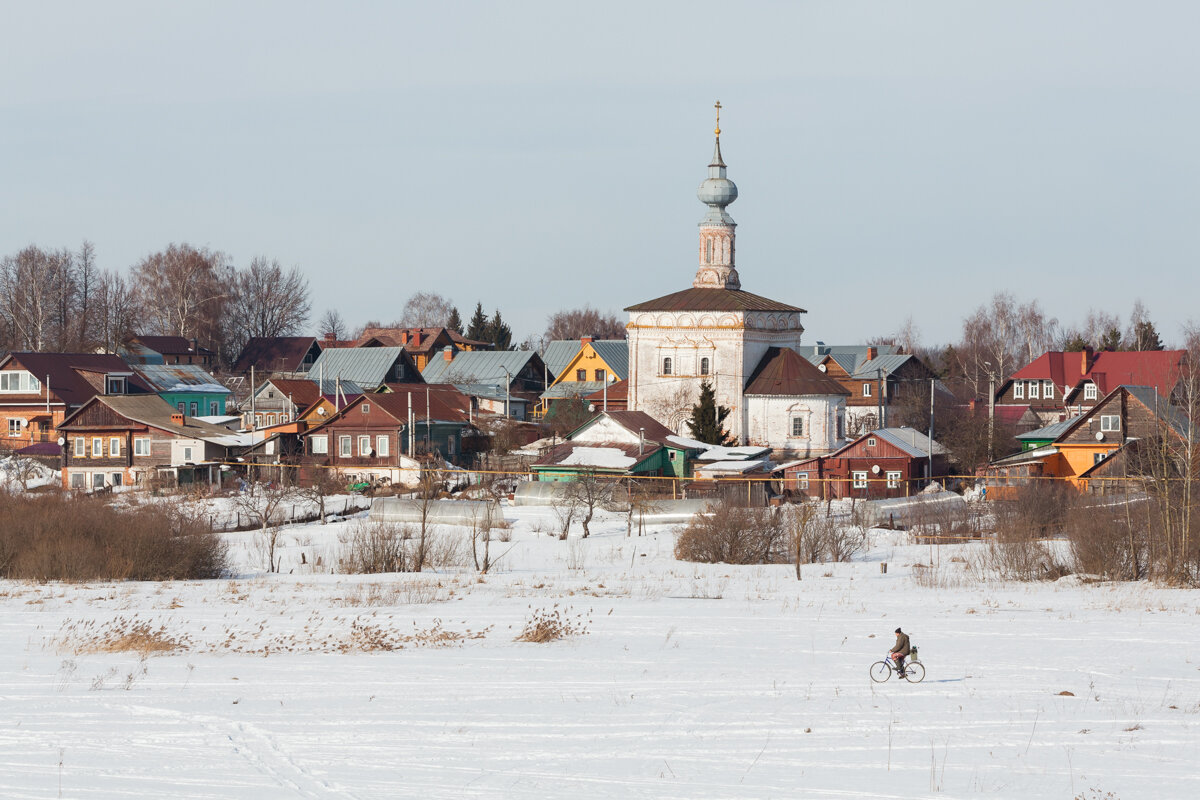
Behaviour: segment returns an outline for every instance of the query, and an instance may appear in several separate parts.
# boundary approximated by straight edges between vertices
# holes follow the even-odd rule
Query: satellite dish
[[[61,446],[65,445],[66,441],[65,437],[60,436],[57,440],[57,445]]]
[[[1103,441],[1104,439],[1104,434],[1102,431],[1098,431],[1095,435],[1096,440],[1099,441]]]
[[[827,371],[827,368],[825,364],[820,364],[819,366],[818,364],[818,369],[823,373]]]
[[[325,408],[322,407],[317,410],[318,415],[323,416],[327,413],[326,412]]]
[[[881,472],[879,465],[873,465],[871,469],[872,473],[877,475]]]

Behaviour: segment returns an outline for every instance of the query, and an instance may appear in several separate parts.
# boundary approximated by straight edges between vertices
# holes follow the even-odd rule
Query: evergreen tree
[[[507,350],[510,348],[512,339],[512,332],[509,326],[502,320],[500,311],[497,309],[492,319],[486,323],[483,340],[492,342],[495,346],[495,350]]]
[[[687,424],[692,435],[697,440],[708,444],[721,445],[733,445],[737,443],[721,425],[730,413],[730,409],[716,404],[714,391],[710,383],[706,381],[701,384],[700,394],[697,404],[693,407],[690,418]]]
[[[1115,327],[1111,327],[1101,337],[1098,344],[1098,350],[1103,351],[1117,351],[1121,349],[1121,331]]]
[[[1062,348],[1063,352],[1080,352],[1084,350],[1088,347],[1088,343],[1081,334],[1075,333],[1063,343]]]
[[[479,341],[491,341],[486,336],[488,323],[488,319],[483,310],[481,302],[477,302],[476,308],[467,329],[466,338]]]
[[[1163,351],[1164,346],[1152,321],[1145,320],[1136,323],[1133,327],[1132,336],[1127,349],[1139,351]]]
[[[458,334],[462,335],[464,330],[462,321],[457,307],[452,307],[450,316],[445,326],[450,330]]]

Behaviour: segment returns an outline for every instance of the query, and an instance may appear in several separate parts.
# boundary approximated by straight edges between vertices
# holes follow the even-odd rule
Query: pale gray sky
[[[928,343],[954,339],[963,317],[997,290],[1007,290],[1071,324],[1095,307],[1126,316],[1139,296],[1168,340],[1195,311],[1200,240],[1200,47],[1200,5],[1189,2],[821,3],[193,3],[7,3],[0,31],[0,255],[33,243],[56,248],[94,240],[102,266],[122,268],[175,240],[222,249],[243,265],[259,253],[302,267],[313,285],[314,317],[335,306],[352,322],[393,318],[412,291],[445,293],[467,316],[477,299],[502,310],[519,339],[544,327],[546,314],[586,303],[612,310],[691,285],[702,206],[694,196],[711,152],[712,102],[722,100],[723,153],[742,195],[729,211],[739,224],[738,263],[745,289],[808,308],[806,340],[847,343],[894,331],[912,314]]]

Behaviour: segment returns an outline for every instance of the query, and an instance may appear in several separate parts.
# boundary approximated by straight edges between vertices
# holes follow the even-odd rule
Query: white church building
[[[740,444],[765,446],[797,456],[822,455],[843,445],[847,391],[800,354],[804,309],[744,291],[736,268],[735,223],[725,209],[738,197],[737,186],[726,177],[727,168],[721,157],[719,115],[715,149],[707,179],[699,186],[698,197],[708,208],[699,225],[699,265],[690,288],[627,307],[629,356],[628,409],[644,411],[682,435],[689,435],[686,424],[704,381],[712,384],[717,403],[732,409],[724,424]]]

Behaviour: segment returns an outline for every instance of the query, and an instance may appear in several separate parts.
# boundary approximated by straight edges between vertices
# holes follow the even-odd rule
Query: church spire
[[[698,189],[698,197],[708,208],[700,224],[700,244],[699,267],[693,284],[694,288],[711,288],[740,289],[740,280],[735,267],[734,246],[736,224],[726,211],[726,207],[737,199],[738,193],[736,185],[726,177],[727,167],[723,160],[720,147],[720,116],[721,104],[717,100],[716,105],[715,147],[707,178]]]

